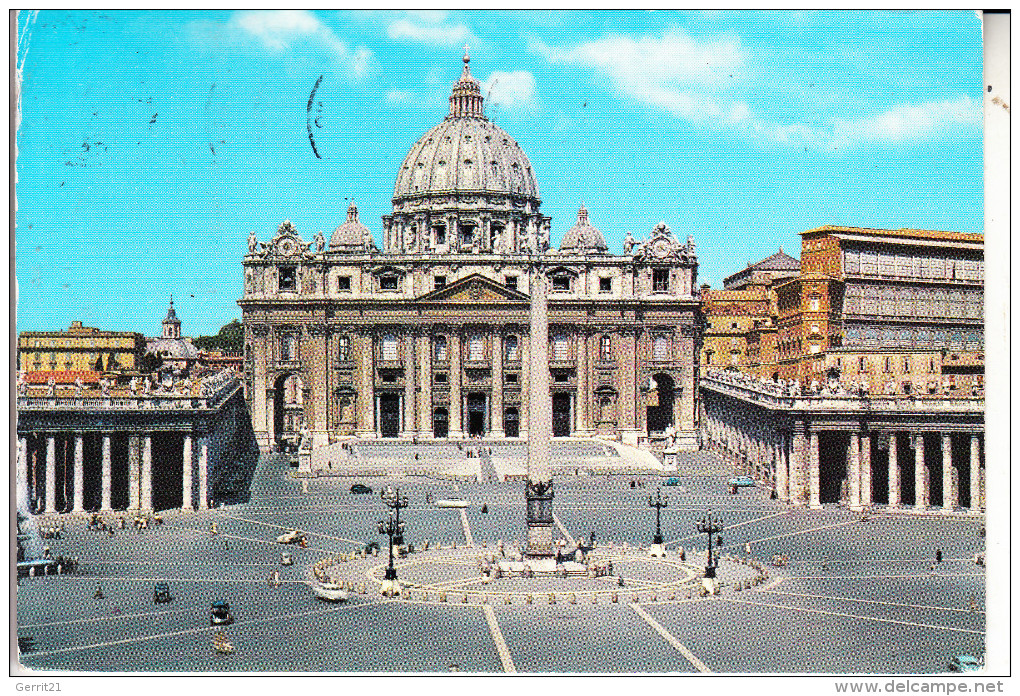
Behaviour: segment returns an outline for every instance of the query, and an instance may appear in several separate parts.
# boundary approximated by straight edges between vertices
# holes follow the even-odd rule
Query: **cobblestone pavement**
[[[709,511],[723,518],[723,555],[753,560],[769,573],[768,581],[740,591],[731,586],[715,597],[656,596],[625,587],[617,602],[574,603],[559,579],[535,578],[534,602],[439,600],[438,594],[414,593],[406,600],[355,591],[348,602],[334,605],[315,599],[309,586],[314,564],[362,549],[367,541],[386,542],[375,531],[384,510],[377,492],[389,483],[408,493],[412,506],[402,512],[407,540],[419,546],[457,545],[476,559],[479,549],[523,543],[524,505],[521,483],[458,483],[420,479],[363,479],[377,491],[371,496],[350,494],[351,478],[293,480],[288,463],[278,456],[261,459],[248,502],[204,512],[164,514],[165,524],[143,532],[119,531],[112,537],[87,530],[85,520],[65,517],[66,534],[48,542],[55,554],[77,556],[82,566],[77,574],[22,579],[18,586],[17,619],[23,665],[35,669],[103,671],[555,672],[636,672],[929,673],[943,671],[952,656],[985,652],[985,573],[972,559],[984,546],[979,518],[873,513],[867,518],[833,506],[820,511],[786,508],[754,488],[728,495],[722,465],[711,455],[697,454],[682,460],[679,485],[661,487],[670,499],[661,519],[669,559],[677,559],[681,547],[693,569],[703,563],[705,538],[694,530],[696,522]],[[559,534],[607,545],[649,546],[655,518],[647,499],[662,478],[613,476],[558,478],[554,508]],[[229,600],[235,622],[224,629],[237,651],[223,656],[211,650],[210,602]],[[308,548],[280,545],[275,537],[295,527],[307,533]],[[456,495],[472,503],[463,513],[425,503]],[[153,584],[167,581],[175,598],[168,604],[153,604]],[[527,591],[522,578],[496,588],[500,595]],[[770,566],[775,554],[789,558],[783,567]],[[387,560],[382,555],[367,559],[376,570]],[[283,551],[293,554],[294,565],[280,565]],[[472,535],[475,549],[464,549],[466,530]],[[477,578],[476,560],[466,569]]]

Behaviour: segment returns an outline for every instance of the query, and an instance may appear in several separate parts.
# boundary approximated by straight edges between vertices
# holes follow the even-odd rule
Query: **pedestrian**
[[[749,556],[751,553],[751,548],[749,542],[748,542],[746,543],[745,544],[745,554]]]
[[[935,553],[935,557],[936,563],[941,563],[943,559],[943,553],[941,549],[937,549]]]

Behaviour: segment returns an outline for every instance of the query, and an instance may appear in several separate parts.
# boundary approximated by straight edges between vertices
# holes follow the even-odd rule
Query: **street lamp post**
[[[378,533],[388,535],[389,539],[389,562],[383,580],[388,581],[388,585],[391,589],[396,584],[397,576],[394,564],[394,558],[393,547],[395,542],[395,538],[403,532],[403,524],[395,520],[393,513],[391,511],[388,520],[379,521],[378,526]],[[387,583],[384,583],[384,593],[387,588]]]
[[[713,559],[713,545],[712,540],[713,534],[721,535],[722,528],[722,520],[717,516],[714,518],[710,512],[707,516],[702,518],[697,524],[697,532],[708,534],[707,557],[705,572],[705,578],[716,578],[716,573],[717,559]],[[721,536],[716,538],[721,540]]]
[[[381,498],[388,508],[395,512],[395,520],[398,530],[391,540],[391,546],[394,544],[401,547],[404,543],[403,534],[403,526],[400,521],[400,510],[409,506],[407,494],[401,495],[399,488],[395,490],[391,487],[387,486],[388,487],[380,492]]]
[[[656,509],[656,530],[653,539],[653,545],[659,545],[663,544],[663,538],[661,534],[661,509],[668,507],[668,496],[663,497],[661,494],[661,488],[657,488],[657,492],[654,501],[651,495],[648,496],[648,505]]]

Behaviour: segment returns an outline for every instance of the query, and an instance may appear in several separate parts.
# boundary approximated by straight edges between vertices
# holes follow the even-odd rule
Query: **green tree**
[[[138,371],[143,374],[149,374],[157,372],[160,368],[163,362],[162,358],[152,353],[145,353],[139,360],[137,366]]]
[[[198,336],[193,341],[194,345],[201,350],[220,351],[224,353],[238,355],[242,353],[244,341],[244,333],[243,326],[240,321],[235,319],[221,328],[218,334],[214,336]]]

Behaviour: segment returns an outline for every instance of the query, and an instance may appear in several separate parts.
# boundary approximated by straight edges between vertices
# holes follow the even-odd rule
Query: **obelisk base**
[[[552,531],[551,527],[545,526],[529,525],[528,530],[527,547],[524,554],[528,559],[546,558],[554,556],[555,552],[552,535]]]

